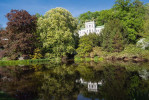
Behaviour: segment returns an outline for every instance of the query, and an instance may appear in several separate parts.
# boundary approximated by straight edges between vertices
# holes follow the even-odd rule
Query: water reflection
[[[87,87],[89,92],[98,92],[99,85],[100,86],[102,86],[102,80],[98,82],[93,82],[89,81],[91,82],[83,81],[85,80],[81,78],[78,80],[76,80],[76,83],[81,83],[79,84],[87,85]]]
[[[3,95],[7,94],[8,95],[18,100],[89,100],[87,99],[96,100],[148,100],[149,98],[149,70],[145,67],[143,67],[137,64],[135,68],[132,69],[133,64],[127,64],[119,65],[121,64],[103,63],[97,63],[91,62],[93,63],[82,63],[66,65],[67,64],[49,64],[41,65],[19,66],[14,66],[0,67],[0,91],[2,91],[6,94],[0,94],[0,100],[5,97]],[[4,99],[9,100],[7,95]]]

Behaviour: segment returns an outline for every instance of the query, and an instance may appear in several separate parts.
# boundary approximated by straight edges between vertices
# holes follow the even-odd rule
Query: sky
[[[71,13],[74,17],[78,17],[79,15],[88,11],[93,11],[91,12],[98,11],[99,11],[112,8],[115,2],[115,0],[0,0],[0,25],[2,25],[2,27],[6,27],[7,19],[5,16],[6,14],[10,12],[11,9],[15,9],[20,10],[22,9],[27,11],[32,15],[36,14],[37,13],[44,15],[47,11],[53,8],[60,7],[62,7],[66,9],[71,12]],[[140,0],[143,1],[145,3],[149,3],[149,0]]]

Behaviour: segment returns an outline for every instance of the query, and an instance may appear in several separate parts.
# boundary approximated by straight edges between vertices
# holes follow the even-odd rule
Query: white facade
[[[83,28],[80,30],[79,31],[79,35],[80,37],[86,34],[88,35],[89,33],[93,33],[100,34],[101,30],[105,27],[103,26],[97,26],[97,28],[94,21],[90,21],[92,22],[85,22],[85,28]]]

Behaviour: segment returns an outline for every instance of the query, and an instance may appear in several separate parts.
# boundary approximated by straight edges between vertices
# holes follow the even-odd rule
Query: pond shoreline
[[[34,59],[18,60],[0,60],[0,65],[5,65],[3,66],[8,65],[19,65],[17,64],[23,65],[27,65],[40,63],[41,64],[47,62],[47,63],[52,62],[62,63],[73,62],[84,62],[82,61],[86,62],[95,61],[95,62],[106,61],[118,61],[131,62],[140,63],[145,62],[149,62],[149,59],[144,58],[135,56],[131,57],[124,57],[126,56],[122,57],[118,57],[114,56],[108,57],[99,57],[97,56],[93,58],[91,57],[76,57],[72,59],[73,58],[69,59],[65,59],[65,61],[61,59],[57,60],[57,58],[49,59]]]
[[[113,56],[109,58],[106,58],[106,60],[110,60],[114,61],[118,60],[116,61],[122,61],[129,62],[127,61],[138,62],[148,62],[149,60],[145,58],[135,56],[131,57],[117,57]]]
[[[50,62],[50,59],[28,59],[26,60],[0,60],[0,65],[4,66],[11,65],[25,65],[36,64],[40,64],[48,62]]]
[[[106,61],[104,60],[109,61],[118,61],[131,62],[135,62],[139,63],[140,61],[140,63],[145,62],[149,62],[149,59],[144,58],[135,56],[131,57],[124,57],[126,56],[122,57],[118,57],[114,56],[108,57],[97,57],[99,56],[93,58],[91,57],[77,57],[73,60],[78,61]]]

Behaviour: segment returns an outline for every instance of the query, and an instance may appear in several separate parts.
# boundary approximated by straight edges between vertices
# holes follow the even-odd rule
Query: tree
[[[143,3],[138,0],[134,0],[132,3],[131,0],[116,0],[116,2],[114,6],[113,7],[114,11],[115,9],[115,17],[120,19],[122,22],[127,31],[126,39],[127,38],[130,44],[131,43],[136,43],[137,39],[141,37],[142,36],[143,26],[144,13],[145,9],[144,11],[144,7]]]
[[[88,34],[86,34],[80,38],[79,43],[77,50],[76,50],[79,56],[85,56],[89,54],[92,50],[93,47],[100,46],[101,44],[101,36],[99,34],[93,33],[91,33],[87,35]]]
[[[131,0],[116,0],[115,3],[116,4],[112,7],[116,10],[121,11],[129,11],[132,5],[131,2]]]
[[[149,3],[145,5],[145,16],[144,21],[143,30],[144,32],[143,37],[148,37],[149,35]]]
[[[88,11],[88,12],[81,14],[78,18],[79,22],[79,26],[82,27],[84,27],[84,23],[87,21],[93,21],[94,20],[97,26],[104,25],[106,22],[107,24],[107,21],[111,19],[113,17],[113,13],[114,14],[112,9],[108,10],[105,10],[93,12]]]
[[[118,19],[114,19],[110,21],[106,24],[105,23],[105,27],[102,32],[102,45],[105,50],[109,52],[119,52],[123,50],[124,46],[125,28],[124,30],[124,28],[121,21]]]
[[[54,8],[56,9],[52,9],[45,13],[44,17],[40,17],[38,20],[38,31],[40,32],[41,38],[43,42],[43,47],[47,49],[48,51],[49,52],[55,55],[60,57],[65,56],[68,54],[72,54],[74,52],[75,46],[75,33],[74,35],[76,28],[77,30],[77,22],[75,18],[74,19],[70,12],[65,9],[61,8]]]
[[[98,11],[94,12],[92,12],[88,11],[88,12],[82,14],[78,17],[79,23],[79,24],[80,27],[84,27],[84,24],[86,21],[90,21],[95,20],[97,22],[97,20],[96,20],[99,15],[99,12]],[[97,24],[98,23],[96,23],[96,24]]]
[[[92,44],[93,47],[100,46],[101,40],[101,36],[98,34],[94,33],[90,33],[90,35],[89,33],[87,37],[89,38],[93,45]]]
[[[34,15],[38,18],[37,19],[41,17],[42,17],[44,16],[38,13],[37,13]]]
[[[27,11],[23,10],[11,10],[6,16],[8,20],[7,27],[6,26],[6,31],[5,35],[8,40],[6,44],[5,45],[5,49],[7,52],[9,57],[10,55],[12,59],[17,59],[15,58],[21,55],[28,55],[33,53],[35,47],[35,43],[37,43],[36,38],[36,33],[35,35],[36,29],[36,17],[29,14]]]
[[[92,40],[91,42],[89,36],[85,34],[85,35],[80,38],[79,42],[79,46],[76,51],[77,51],[77,52],[79,56],[84,56],[88,54],[88,53],[92,51],[93,44]]]
[[[114,16],[114,11],[111,9],[107,10],[103,10],[99,12],[99,16],[97,16],[96,23],[97,26],[103,25],[107,23],[108,21],[109,20],[113,18]]]

